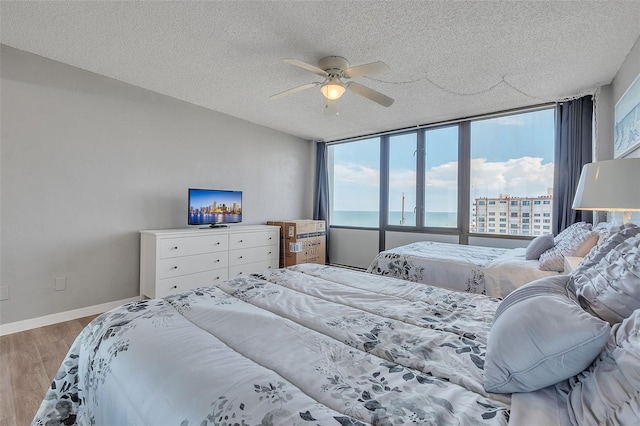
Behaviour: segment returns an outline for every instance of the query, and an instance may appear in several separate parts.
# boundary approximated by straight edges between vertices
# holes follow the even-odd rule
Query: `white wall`
[[[310,142],[34,55],[3,46],[0,51],[1,115],[1,285],[10,288],[10,299],[0,302],[0,324],[8,323],[133,297],[139,294],[139,229],[186,227],[187,187],[243,190],[243,222],[254,224],[285,218],[310,218],[312,211],[314,144]],[[66,291],[54,291],[55,277],[66,277]]]

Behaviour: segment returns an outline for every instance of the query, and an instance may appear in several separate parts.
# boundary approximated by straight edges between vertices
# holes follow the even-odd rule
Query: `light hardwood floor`
[[[69,321],[0,337],[0,426],[25,426],[30,424],[49,386],[68,350],[76,337],[80,332],[96,315]]]

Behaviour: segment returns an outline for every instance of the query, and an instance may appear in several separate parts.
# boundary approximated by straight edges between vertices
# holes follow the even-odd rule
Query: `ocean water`
[[[331,225],[342,226],[369,227],[377,228],[379,225],[379,213],[376,211],[333,211],[331,215]],[[425,225],[432,227],[457,227],[457,213],[453,212],[426,212]],[[396,211],[389,212],[389,225],[401,225],[402,212]],[[405,219],[404,226],[416,226],[416,220],[415,213],[411,212],[405,212],[404,217]]]

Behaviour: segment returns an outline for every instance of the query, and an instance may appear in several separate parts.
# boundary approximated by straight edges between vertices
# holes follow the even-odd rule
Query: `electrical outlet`
[[[9,287],[7,286],[0,286],[0,300],[8,300],[10,299],[9,292]]]
[[[55,291],[61,291],[66,290],[66,278],[64,277],[58,277],[60,278],[55,278],[55,286],[54,284]]]

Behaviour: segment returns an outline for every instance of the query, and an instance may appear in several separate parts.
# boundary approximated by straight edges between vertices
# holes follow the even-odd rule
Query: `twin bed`
[[[202,288],[168,297],[131,303],[99,316],[80,333],[60,368],[34,420],[33,425],[245,425],[439,425],[576,424],[576,410],[571,407],[572,389],[571,376],[558,377],[554,384],[534,392],[488,391],[485,365],[495,366],[504,354],[487,356],[493,338],[495,352],[496,332],[490,337],[496,314],[520,303],[520,299],[530,299],[535,287],[524,286],[502,301],[485,295],[456,291],[394,278],[314,264],[305,264],[232,279],[218,286]],[[551,296],[567,298],[562,302],[579,306],[569,287],[571,276],[549,277],[563,282],[552,284]],[[631,243],[631,256],[623,250],[616,259],[631,259],[640,281],[637,247],[640,236]],[[609,337],[609,324],[597,319],[600,339]],[[568,340],[557,331],[561,343]]]
[[[545,271],[540,269],[538,260],[526,260],[524,248],[506,249],[422,241],[380,252],[366,271],[370,273],[448,288],[453,290],[471,293],[484,294],[495,297],[503,297],[524,284],[548,276],[557,275],[558,271]]]

